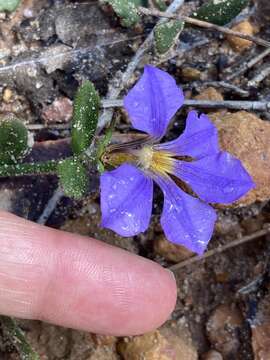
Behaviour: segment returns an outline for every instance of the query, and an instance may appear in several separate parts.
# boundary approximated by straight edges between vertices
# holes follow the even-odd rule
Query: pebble
[[[202,355],[202,360],[223,360],[223,358],[221,354],[215,350],[211,350],[206,353]]]
[[[163,257],[165,260],[170,261],[176,263],[180,262],[194,255],[195,254],[184,247],[180,245],[176,245],[168,241],[164,235],[160,235],[155,239],[154,244],[154,249],[155,253]]]
[[[191,67],[183,67],[181,71],[182,79],[185,81],[191,81],[200,80],[201,78],[201,73],[198,69]]]
[[[236,358],[237,353],[240,346],[240,342],[237,335],[238,335],[239,330],[243,324],[243,320],[241,312],[235,307],[227,305],[219,305],[213,312],[208,320],[206,327],[208,337],[210,342],[213,347],[217,350],[226,358]]]
[[[11,101],[13,94],[12,90],[8,88],[5,88],[3,92],[3,100],[5,103],[9,103]]]
[[[213,87],[209,87],[205,89],[200,93],[200,94],[194,97],[194,99],[199,100],[217,101],[222,101],[224,100],[223,96],[218,90]]]
[[[251,325],[252,339],[252,347],[254,356],[254,360],[269,360],[270,338],[270,295],[269,293],[259,302],[255,319],[254,318]]]
[[[71,120],[73,111],[73,106],[72,102],[69,98],[65,97],[61,97],[54,100],[53,103],[43,109],[42,113],[42,117],[45,121],[47,123],[67,123]]]
[[[266,323],[260,324],[257,325],[252,327],[252,346],[255,360],[269,360],[270,338],[270,323],[268,320]]]
[[[228,35],[227,40],[232,48],[237,52],[241,52],[246,50],[250,48],[253,44],[251,41],[234,36]],[[232,30],[235,31],[240,32],[244,34],[250,35],[254,35],[257,31],[256,27],[247,20],[245,20],[232,27]]]
[[[162,334],[162,330],[157,330],[157,331],[143,335],[130,338],[126,338],[118,343],[118,350],[124,360],[170,360],[174,359],[181,360],[197,360],[198,356],[197,352],[193,345],[189,343],[185,337],[179,337],[169,330]]]
[[[241,160],[246,169],[252,177],[256,185],[256,187],[235,203],[238,205],[245,206],[250,205],[258,201],[267,201],[270,197],[270,123],[262,120],[254,114],[244,111],[239,111],[234,113],[227,112],[226,114],[220,113],[214,113],[209,115],[217,127],[219,132],[219,142],[222,149],[227,151]]]

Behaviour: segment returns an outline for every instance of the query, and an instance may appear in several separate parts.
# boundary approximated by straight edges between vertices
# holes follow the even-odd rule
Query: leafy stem
[[[19,176],[27,175],[44,174],[52,174],[56,173],[59,160],[58,161],[54,160],[50,160],[50,161],[39,163],[26,163],[8,164],[4,164],[0,165],[0,177]]]

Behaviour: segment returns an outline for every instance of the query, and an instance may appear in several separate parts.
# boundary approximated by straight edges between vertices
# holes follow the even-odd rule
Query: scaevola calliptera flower
[[[140,142],[133,142],[115,149],[119,166],[111,171],[105,171],[101,176],[101,196],[102,226],[111,229],[122,236],[133,236],[145,231],[149,225],[152,210],[153,192],[153,181],[161,188],[164,195],[164,203],[161,218],[162,227],[168,240],[176,244],[180,244],[199,254],[203,253],[212,235],[216,218],[216,212],[208,203],[216,203],[229,204],[237,200],[254,187],[253,181],[239,160],[228,153],[219,149],[217,129],[206,115],[191,111],[188,115],[184,132],[175,140],[163,143],[160,142],[166,132],[169,122],[183,103],[184,99],[183,93],[174,80],[169,74],[157,68],[147,65],[144,70],[144,74],[124,99],[124,105],[134,128],[148,134],[147,140]],[[193,191],[194,196],[185,192],[180,184],[184,184]]]

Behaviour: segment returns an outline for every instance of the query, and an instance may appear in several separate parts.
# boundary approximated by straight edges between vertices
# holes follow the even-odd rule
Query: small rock
[[[113,348],[107,347],[97,347],[99,348],[94,349],[90,355],[86,358],[84,359],[91,360],[119,360],[119,356],[118,355]]]
[[[235,113],[228,113],[221,115],[217,113],[209,115],[212,120],[213,120],[217,127],[219,132],[219,142],[222,149],[230,153],[240,159],[251,176],[256,185],[257,186],[237,202],[238,205],[249,205],[257,201],[267,201],[270,197],[270,148],[269,144],[270,134],[270,123],[262,120],[253,114],[245,111],[240,111]]]
[[[268,321],[263,324],[259,324],[254,326],[252,326],[252,346],[255,360],[267,360],[269,359],[270,339],[270,322]]]
[[[213,347],[219,351],[226,359],[230,359],[234,358],[238,351],[240,344],[238,337],[239,328],[243,325],[243,319],[241,313],[237,308],[226,305],[221,305],[215,309],[208,320],[206,328],[208,337]]]
[[[154,249],[155,253],[161,256],[165,259],[172,262],[177,263],[186,259],[195,254],[184,247],[180,245],[176,245],[170,242],[166,239],[164,235],[160,235],[155,239],[154,244]]]
[[[42,57],[46,58],[46,61],[44,62],[44,66],[47,73],[50,74],[57,70],[63,70],[65,66],[69,65],[68,64],[72,59],[72,55],[69,47],[63,44],[59,44],[61,45],[53,45],[48,48],[42,53]]]
[[[197,360],[198,358],[197,352],[193,346],[187,342],[185,338],[179,337],[172,333],[164,335],[160,331],[157,331],[143,335],[130,338],[126,338],[118,343],[118,350],[122,356],[124,360],[170,360],[174,359],[181,360]]]
[[[201,72],[197,69],[192,67],[185,67],[183,68],[182,69],[181,74],[184,81],[188,81],[193,80],[191,81],[200,80],[201,76]]]
[[[227,39],[229,43],[234,50],[238,52],[241,52],[251,47],[253,43],[251,41],[234,36],[229,35],[228,34]],[[245,20],[232,27],[232,30],[240,32],[244,34],[250,35],[254,35],[257,31],[257,29],[247,20]]]
[[[258,303],[258,310],[256,314],[256,318],[253,320],[253,324],[251,325],[252,337],[252,346],[255,360],[269,360],[270,338],[270,297],[269,293]]]
[[[68,123],[71,119],[72,118],[73,106],[72,102],[69,98],[65,97],[61,97],[54,100],[54,102],[50,105],[44,108],[42,115],[43,119],[48,123]]]
[[[117,340],[118,339],[114,336],[105,335],[91,334],[92,338],[96,345],[101,346],[112,346],[116,344]]]
[[[222,355],[218,352],[214,350],[211,350],[206,353],[202,355],[202,360],[223,360],[223,359]]]
[[[200,93],[200,94],[194,97],[194,99],[199,100],[217,101],[223,101],[224,99],[222,94],[217,90],[213,87],[209,87],[205,89]]]
[[[12,98],[13,94],[12,90],[8,88],[6,88],[5,90],[4,88],[3,95],[3,100],[5,103],[9,103]]]
[[[55,31],[60,40],[67,45],[74,46],[85,46],[89,47],[97,44],[97,40],[105,35],[106,35],[106,30],[110,30],[110,26],[108,20],[99,7],[99,6],[93,3],[78,3],[68,6],[66,5],[61,8],[59,7],[57,11],[57,15],[55,19]]]

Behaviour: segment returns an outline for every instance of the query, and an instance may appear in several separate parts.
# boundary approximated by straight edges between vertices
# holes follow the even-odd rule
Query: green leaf
[[[235,18],[248,4],[250,0],[210,0],[205,4],[198,9],[193,15],[196,19],[207,21],[207,22],[222,26],[225,25]]]
[[[145,0],[127,0],[129,1],[135,5],[136,6],[143,6],[147,7],[147,2],[149,1]]]
[[[175,43],[179,35],[183,29],[184,27],[184,23],[185,22],[176,20],[171,20],[162,23],[156,26],[154,30],[154,36],[156,49],[159,54],[163,54],[170,50],[170,49]]]
[[[71,136],[72,134],[72,146],[73,152],[77,155],[81,154],[84,151],[90,146],[96,131],[98,120],[100,100],[99,96],[94,86],[90,81],[85,81],[82,85],[77,92],[74,102],[72,125]]]
[[[88,186],[88,177],[87,170],[83,164],[77,159],[73,158],[74,159],[66,159],[59,162],[57,170],[60,182],[65,194],[70,197],[77,199],[80,199],[86,193]]]
[[[101,2],[111,5],[116,14],[120,17],[121,21],[121,24],[126,27],[130,27],[134,25],[138,22],[140,18],[138,13],[137,10],[136,5],[141,5],[139,0],[104,0]]]
[[[0,12],[3,11],[7,11],[11,12],[15,10],[18,6],[20,2],[20,0],[0,0]]]
[[[28,132],[22,121],[15,118],[5,118],[0,120],[0,163],[5,164],[11,164],[16,162],[24,157],[28,151],[29,148],[28,143]]]
[[[167,8],[166,4],[164,0],[152,0],[154,1],[154,5],[161,11],[165,11]]]

